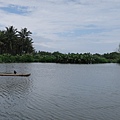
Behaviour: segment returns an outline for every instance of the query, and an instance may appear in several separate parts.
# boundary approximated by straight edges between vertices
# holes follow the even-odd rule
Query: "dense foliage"
[[[116,52],[109,53],[101,55],[102,54],[99,54],[95,53],[97,54],[83,53],[85,54],[80,53],[80,54],[78,53],[74,54],[76,53],[71,53],[65,54],[58,52],[54,52],[52,53],[43,51],[39,51],[39,52],[34,54],[33,57],[34,61],[37,62],[48,62],[63,63],[67,63],[82,64],[88,64],[103,63],[118,63],[116,62],[120,61],[120,53]]]
[[[83,53],[85,54],[71,53],[65,54],[58,52],[53,52],[53,53],[42,51],[38,51],[40,52],[35,52],[32,54],[26,54],[18,55],[12,56],[14,55],[6,54],[0,55],[0,60],[1,64],[3,62],[9,63],[10,61],[10,63],[17,62],[38,62],[55,63],[63,63],[80,64],[88,64],[105,63],[115,63],[120,62],[120,53],[114,52],[101,55],[102,54],[97,54]]]
[[[95,53],[97,54],[83,53],[85,54],[79,53],[72,53],[64,54],[59,52],[55,52],[51,53],[52,52],[47,52],[43,51],[35,52],[34,48],[32,44],[32,39],[30,36],[32,33],[25,28],[21,29],[21,31],[19,31],[15,28],[12,26],[8,27],[6,27],[6,30],[1,30],[0,33],[0,63],[4,63],[3,62],[7,63],[16,62],[44,62],[61,63],[65,63],[82,64],[87,64],[104,63],[120,63],[120,44],[119,47],[118,52],[106,53],[102,55]]]
[[[19,31],[15,28],[12,26],[8,27],[6,27],[6,30],[1,30],[0,33],[0,54],[8,54],[15,55],[19,54],[17,55],[22,55],[24,53],[31,53],[35,50],[34,49],[32,45],[33,41],[32,43],[32,38],[30,38],[30,35],[33,34],[29,31],[27,31],[27,28],[20,29],[22,30],[20,31]]]

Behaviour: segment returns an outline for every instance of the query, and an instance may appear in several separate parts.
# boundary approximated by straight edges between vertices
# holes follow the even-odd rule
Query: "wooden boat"
[[[7,73],[0,73],[0,76],[18,76],[27,77],[31,75],[32,74],[19,74]]]

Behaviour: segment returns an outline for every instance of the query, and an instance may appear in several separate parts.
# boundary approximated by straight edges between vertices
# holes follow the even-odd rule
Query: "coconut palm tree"
[[[25,53],[30,53],[34,52],[34,49],[32,45],[33,41],[32,43],[32,38],[30,36],[32,33],[25,28],[21,29],[21,31],[17,31],[17,29],[12,26],[8,27],[6,27],[6,30],[2,31],[0,31],[0,54],[8,53],[9,54],[14,55],[18,54],[21,55]]]
[[[17,40],[17,36],[16,32],[17,34],[17,29],[12,26],[8,27],[6,27],[5,36],[6,37],[5,40],[7,41],[5,41],[7,49],[7,53],[14,55],[15,54],[14,47],[16,46],[15,41]]]
[[[21,50],[20,54],[26,53],[30,53],[34,51],[34,47],[33,49],[32,44],[33,43],[31,37],[30,39],[30,35],[33,33],[29,31],[28,32],[27,28],[23,28],[23,29],[20,30],[22,31],[18,31],[19,37],[21,42],[20,47],[21,45],[20,52]]]

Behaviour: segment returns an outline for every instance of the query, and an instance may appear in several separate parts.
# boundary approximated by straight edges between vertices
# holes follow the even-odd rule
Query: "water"
[[[15,69],[19,73],[31,73],[30,77],[10,77],[4,76],[0,77],[0,120],[119,120],[120,116],[119,111],[120,113],[120,66],[117,64],[107,64],[85,65],[63,64],[36,63],[15,63],[13,64],[0,64],[0,71],[3,72],[7,71],[8,72],[13,72]]]

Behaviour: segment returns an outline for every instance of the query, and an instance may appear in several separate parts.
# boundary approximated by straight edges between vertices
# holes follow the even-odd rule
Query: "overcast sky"
[[[4,30],[5,28],[6,27],[13,26],[19,30],[22,28],[26,27],[33,33],[31,37],[33,38],[34,46],[36,50],[44,51],[48,51],[52,52],[57,51],[64,53],[72,52],[77,53],[83,53],[87,52],[94,53],[108,53],[116,50],[120,42],[120,0],[0,0],[0,30]]]

